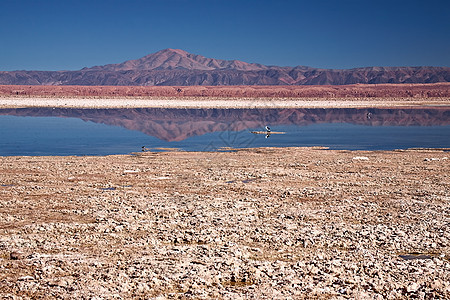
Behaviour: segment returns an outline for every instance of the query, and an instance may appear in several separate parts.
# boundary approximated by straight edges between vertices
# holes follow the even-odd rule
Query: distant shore
[[[450,106],[450,83],[438,83],[434,84],[384,84],[380,85],[368,84],[333,86],[182,86],[178,87],[174,86],[28,86],[0,85],[0,108],[39,107],[96,108],[244,108],[355,108],[388,107]]]
[[[262,109],[263,108],[350,108],[393,107],[405,107],[450,106],[450,98],[380,98],[328,99],[312,98],[312,99],[248,98],[239,99],[235,98],[215,98],[211,99],[197,98],[192,97],[188,98],[174,98],[160,99],[152,98],[148,99],[134,98],[50,98],[28,97],[5,97],[0,99],[0,108],[46,107],[71,108],[140,108],[223,108],[233,109],[254,108]]]

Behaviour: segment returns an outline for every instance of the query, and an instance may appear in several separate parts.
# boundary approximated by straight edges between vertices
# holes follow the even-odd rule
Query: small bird
[[[271,132],[271,129],[267,126],[265,126],[265,128],[267,132]]]

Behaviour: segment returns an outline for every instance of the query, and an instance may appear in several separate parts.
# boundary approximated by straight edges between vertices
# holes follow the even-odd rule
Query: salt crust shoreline
[[[299,99],[285,98],[207,98],[209,99],[192,97],[178,98],[71,98],[44,98],[32,97],[28,98],[14,97],[0,97],[0,108],[44,107],[81,108],[188,108],[227,108],[231,109],[254,108],[357,108],[380,107],[420,107],[435,106],[439,107],[450,106],[450,98],[351,98],[347,99],[343,98],[330,99],[316,98],[301,98]]]

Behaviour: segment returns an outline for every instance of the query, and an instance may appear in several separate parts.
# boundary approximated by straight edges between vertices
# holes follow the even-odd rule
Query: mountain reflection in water
[[[144,146],[149,149],[168,148],[176,148],[192,151],[216,151],[222,148],[310,146],[323,146],[335,149],[390,150],[416,147],[429,148],[450,148],[450,107],[438,107],[422,109],[413,108],[391,109],[258,109],[172,109],[150,108],[124,109],[86,109],[38,108],[0,109],[0,155],[94,155],[125,154],[138,151]],[[252,134],[251,131],[264,131],[265,126],[269,126],[273,132],[286,132],[267,136],[263,134]]]
[[[185,140],[190,137],[202,135],[207,133],[229,131],[240,131],[248,129],[263,129],[266,124],[272,127],[283,125],[302,126],[325,123],[344,123],[369,126],[441,126],[450,125],[450,108],[434,108],[418,109],[414,108],[402,109],[349,108],[331,109],[322,109],[318,108],[310,109],[172,109],[150,108],[122,109],[76,109],[54,108],[19,108],[15,109],[0,109],[0,115],[39,117],[49,117],[78,118],[82,120],[109,125],[119,126],[131,130],[139,131],[168,142]]]

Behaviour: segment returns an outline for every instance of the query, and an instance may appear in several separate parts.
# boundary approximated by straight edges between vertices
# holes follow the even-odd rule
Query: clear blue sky
[[[450,0],[349,0],[297,1],[285,0],[115,0],[0,0],[0,70],[75,70],[87,67],[135,59],[166,48],[177,48],[208,57],[223,59],[234,59],[271,65],[291,66],[302,65],[325,68],[348,68],[370,66],[450,66]]]

